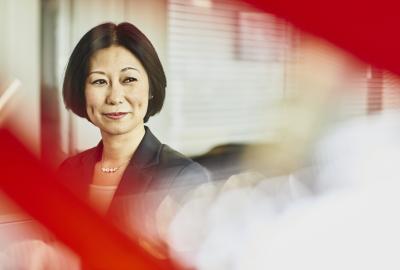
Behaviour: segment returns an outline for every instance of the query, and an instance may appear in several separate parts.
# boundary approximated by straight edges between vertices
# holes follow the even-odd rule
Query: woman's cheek
[[[85,92],[86,104],[86,112],[91,122],[93,123],[97,122],[96,119],[96,112],[98,109],[98,97],[95,96],[92,90],[94,89],[87,88]]]
[[[98,121],[96,121],[94,108],[92,106],[88,105],[86,110],[87,112],[88,117],[91,122],[95,124]]]
[[[142,108],[147,106],[148,99],[147,101],[146,96],[145,94],[138,94],[133,97],[133,98],[135,106],[136,106],[140,109],[142,109]]]

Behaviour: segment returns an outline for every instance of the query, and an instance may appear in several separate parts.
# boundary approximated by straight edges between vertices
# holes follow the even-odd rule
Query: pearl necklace
[[[114,173],[120,169],[120,167],[101,167],[101,171],[104,173]]]
[[[120,166],[116,167],[104,167],[103,164],[103,158],[101,161],[101,171],[104,173],[114,173],[118,171],[122,166],[130,162],[129,161],[129,160],[121,164]]]

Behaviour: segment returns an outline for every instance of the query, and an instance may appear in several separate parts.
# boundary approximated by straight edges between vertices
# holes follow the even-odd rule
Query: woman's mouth
[[[113,113],[104,113],[103,115],[110,119],[117,120],[122,118],[129,113],[125,112],[115,112]]]

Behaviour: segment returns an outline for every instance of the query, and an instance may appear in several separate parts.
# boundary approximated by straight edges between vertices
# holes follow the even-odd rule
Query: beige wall
[[[12,113],[7,114],[7,119],[14,124],[15,134],[26,142],[35,153],[39,155],[40,145],[40,71],[39,60],[40,52],[39,41],[40,21],[40,5],[39,0],[0,0],[0,34],[1,38],[0,47],[0,75],[3,81],[6,85],[15,79],[21,80],[21,85],[17,97],[13,100]],[[0,92],[4,91],[1,88]]]

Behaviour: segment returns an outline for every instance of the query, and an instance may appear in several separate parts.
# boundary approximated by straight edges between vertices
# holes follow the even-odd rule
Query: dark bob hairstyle
[[[138,58],[148,75],[149,81],[149,102],[147,111],[143,122],[147,122],[149,118],[159,112],[163,105],[165,97],[166,79],[162,65],[154,48],[149,40],[140,30],[130,23],[125,22],[120,24],[108,23],[101,24],[93,28],[82,37],[72,52],[65,74],[63,86],[63,98],[67,109],[71,109],[78,116],[86,118],[90,121],[86,113],[85,84],[88,75],[90,59],[94,53],[101,49],[107,48],[113,45],[121,46],[129,50],[134,56]]]

